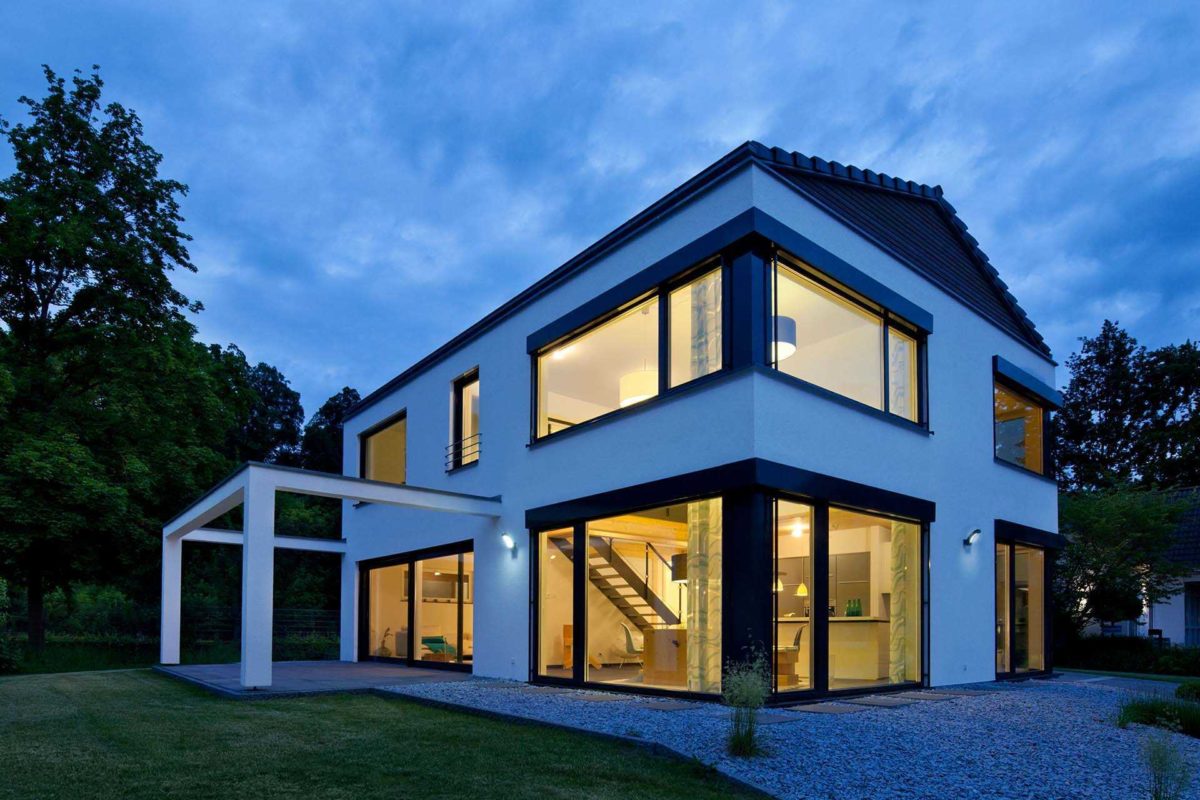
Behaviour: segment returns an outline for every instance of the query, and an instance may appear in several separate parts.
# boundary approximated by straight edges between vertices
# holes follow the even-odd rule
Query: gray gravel
[[[733,758],[724,751],[729,711],[709,703],[671,703],[671,710],[660,710],[663,701],[621,694],[610,702],[595,702],[596,692],[545,690],[514,682],[476,678],[461,682],[387,687],[397,693],[584,729],[657,742],[782,798],[854,800],[869,798],[1036,798],[1040,800],[1087,798],[1122,800],[1150,797],[1138,746],[1149,730],[1138,726],[1119,730],[1114,721],[1123,692],[1094,684],[1041,681],[993,685],[995,691],[891,708],[871,708],[854,714],[822,714],[770,711],[795,717],[759,727],[767,754],[750,759]],[[1200,741],[1173,733],[1196,772],[1200,767]],[[1184,797],[1200,799],[1199,781]]]

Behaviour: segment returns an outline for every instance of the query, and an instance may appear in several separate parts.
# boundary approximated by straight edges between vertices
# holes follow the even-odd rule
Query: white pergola
[[[272,683],[272,649],[274,548],[346,554],[346,541],[274,535],[275,493],[279,491],[370,503],[493,518],[500,517],[500,497],[488,498],[252,462],[248,462],[163,527],[161,647],[160,658],[163,665],[179,664],[182,584],[182,546],[185,541],[242,545],[242,602],[240,683],[245,688],[267,688]],[[243,504],[244,531],[204,529],[206,523]]]

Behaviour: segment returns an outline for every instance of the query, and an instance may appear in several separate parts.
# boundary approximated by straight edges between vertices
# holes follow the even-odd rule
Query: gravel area
[[[613,693],[538,688],[519,683],[476,678],[462,682],[388,687],[389,692],[658,743],[781,798],[854,800],[884,798],[1035,798],[1042,800],[1088,798],[1120,800],[1150,797],[1138,747],[1149,730],[1137,725],[1121,730],[1113,722],[1124,691],[1098,685],[1057,680],[988,685],[989,691],[891,707],[866,707],[859,713],[832,714],[769,710],[770,722],[759,727],[767,753],[751,759],[732,758],[724,750],[729,710],[715,704],[670,702]],[[1200,774],[1200,741],[1174,733],[1196,774]],[[1200,780],[1184,796],[1200,800]],[[596,695],[616,697],[608,702],[595,702]]]

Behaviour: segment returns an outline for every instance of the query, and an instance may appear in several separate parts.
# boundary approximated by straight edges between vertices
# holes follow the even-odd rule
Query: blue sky
[[[712,161],[748,138],[942,187],[1062,362],[1107,317],[1117,319],[1147,345],[1177,342],[1200,335],[1200,5],[1180,3],[837,4],[559,3],[418,4],[18,2],[0,5],[0,115],[19,120],[18,95],[43,93],[42,62],[62,73],[100,63],[108,97],[140,112],[148,141],[164,154],[163,173],[191,186],[183,205],[198,274],[178,276],[183,291],[207,307],[196,319],[203,340],[240,345],[252,359],[276,364],[293,381],[310,413],[343,384],[368,392]]]

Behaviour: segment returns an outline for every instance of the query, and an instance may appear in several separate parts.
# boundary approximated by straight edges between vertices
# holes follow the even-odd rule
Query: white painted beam
[[[309,537],[276,536],[273,540],[274,548],[315,552],[342,553],[346,552],[346,541],[342,539],[321,539]],[[241,531],[200,528],[182,537],[182,541],[242,546],[245,542]]]
[[[249,475],[249,464],[244,466],[227,478],[167,523],[163,529],[164,537],[177,538],[187,534],[242,504],[244,500],[246,483]]]
[[[416,487],[271,465],[250,464],[251,471],[266,471],[270,473],[277,489],[281,491],[362,502],[385,504],[436,511],[498,518],[501,510],[500,498],[486,497]]]

